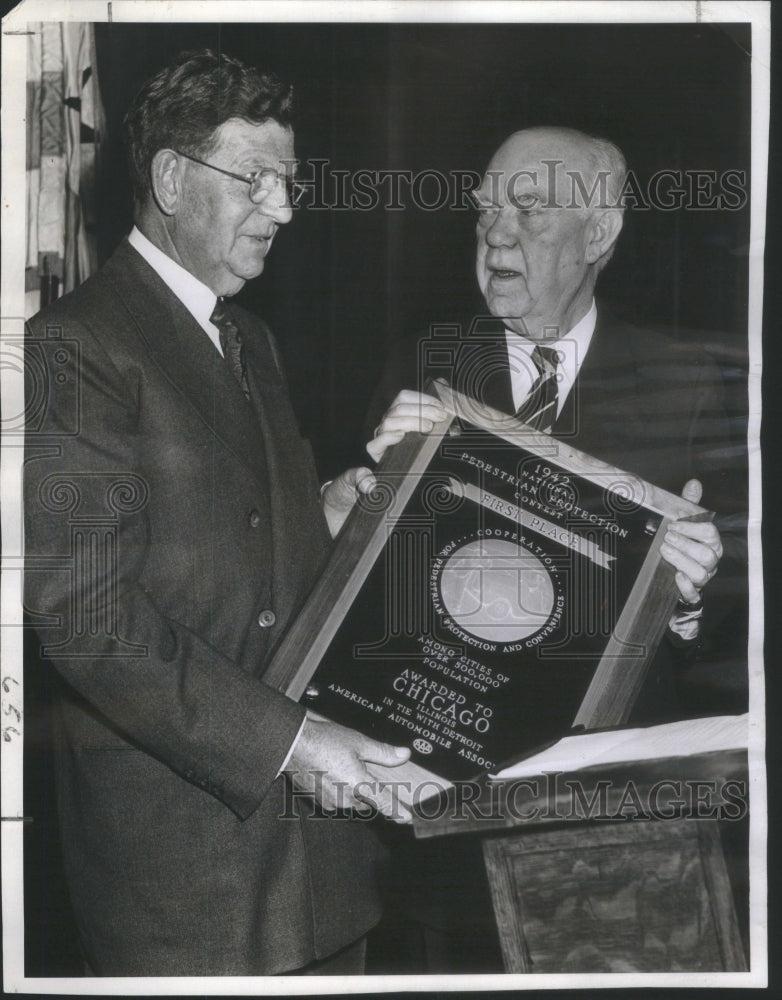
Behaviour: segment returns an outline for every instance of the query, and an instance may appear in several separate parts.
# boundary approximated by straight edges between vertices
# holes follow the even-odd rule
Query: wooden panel
[[[510,862],[512,855],[510,838],[483,840],[483,853],[489,881],[496,923],[506,972],[525,973],[544,970],[533,969],[533,962],[528,950],[523,909],[523,899],[516,881],[516,875]]]
[[[730,888],[714,822],[683,819],[669,822],[574,826],[570,829],[533,832],[486,841],[484,851],[507,971],[544,973],[605,972],[731,971],[745,969]]]
[[[697,505],[644,480],[640,477],[595,458],[548,434],[533,429],[515,418],[482,404],[453,389],[440,380],[436,380],[426,388],[440,397],[446,408],[462,419],[512,444],[535,451],[543,457],[547,457],[569,471],[604,488],[617,482],[632,490],[634,499],[643,506],[673,519],[703,520],[714,516]]]
[[[675,601],[674,570],[660,557],[659,546],[670,517],[710,517],[706,511],[521,424],[437,385],[451,413],[427,435],[409,434],[385,455],[377,470],[378,489],[355,504],[322,574],[297,619],[282,640],[263,680],[325,716],[385,741],[412,746],[411,789],[432,791],[434,776],[463,779],[579,725],[591,728],[625,722]],[[465,550],[489,533],[508,535],[513,522],[517,546],[544,577],[550,591],[546,615],[529,641],[528,620],[516,643],[484,642],[495,634],[472,630],[438,597],[443,561],[421,543],[420,514],[424,510],[426,531],[440,530],[441,557],[463,542]],[[500,470],[495,495],[482,489],[483,460],[459,452],[469,445],[468,428],[449,449],[442,440],[461,427],[457,417],[464,416],[481,431],[475,439],[505,455],[502,462],[531,461],[541,473],[522,482]],[[479,697],[456,715],[455,706],[474,694],[461,673],[442,672],[423,655],[418,639],[459,644],[474,658],[483,649],[471,668],[487,675]],[[469,516],[428,507],[425,475],[462,476]],[[550,510],[561,525],[539,520],[535,511],[549,511],[543,486],[548,478],[578,485],[586,528],[570,531],[567,496]],[[518,584],[509,597],[499,590],[491,558],[469,572],[482,584],[469,594],[481,610],[519,603]],[[598,574],[601,588],[619,588],[616,609],[607,598],[581,602],[600,618],[600,629],[583,626],[575,603],[593,592],[583,567]],[[594,513],[620,485],[630,506],[609,522]],[[411,601],[421,618],[392,630],[388,614],[406,614]],[[424,681],[395,676],[396,663],[414,662]],[[630,535],[623,549],[592,541],[589,535],[601,530],[611,541]],[[548,652],[560,672],[538,670]],[[610,560],[622,557],[624,573],[611,574]],[[452,587],[469,590],[457,567]],[[416,529],[408,532],[403,522],[409,506]],[[576,624],[568,633],[568,597]],[[433,697],[424,710],[421,683]],[[534,494],[514,501],[525,484]],[[501,572],[500,584],[508,586],[510,568]],[[528,531],[539,532],[535,542],[525,542]],[[396,769],[382,778],[400,780]],[[534,547],[546,561],[528,555]]]
[[[698,521],[711,519],[713,514],[632,474],[603,462],[499,412],[476,402],[439,381],[431,386],[448,408],[464,419],[519,447],[532,448],[563,468],[604,488],[616,482],[630,490],[639,504],[664,516],[649,551],[649,555],[617,621],[573,724],[588,729],[621,724],[627,721],[651,662],[651,655],[662,637],[677,600],[677,591],[673,585],[674,569],[661,558],[659,551],[668,524],[675,519]]]
[[[747,965],[739,930],[735,909],[732,903],[732,891],[717,824],[713,822],[699,822],[697,825],[703,863],[705,880],[712,909],[723,966],[727,970],[745,970]],[[727,901],[731,901],[731,905],[727,905]]]
[[[377,507],[371,499],[356,503],[339,536],[339,542],[333,548],[327,565],[311,594],[303,611],[286,634],[264,676],[264,682],[296,699],[301,697],[319,662],[386,541],[388,532],[409,499],[421,474],[426,468],[453,419],[449,416],[428,435],[410,433],[392,449],[388,449],[376,471],[377,485]]]
[[[372,509],[371,501],[357,504],[346,522],[322,576],[310,596],[305,609],[287,633],[264,676],[264,681],[298,699],[385,543],[388,532],[404,507],[453,420],[450,415],[427,435],[410,433],[397,445],[387,451],[377,469],[379,509]],[[603,487],[611,477],[638,483],[640,503],[671,518],[700,519],[711,516],[701,508],[557,441],[489,408],[481,406],[438,382],[434,386],[447,408],[512,444],[551,453],[553,461]],[[659,569],[660,559],[656,557],[627,602],[630,607],[619,621],[616,633],[620,638],[633,634],[639,617],[643,614],[644,596],[649,587],[670,593],[670,567]],[[604,701],[589,709],[591,725],[605,725],[622,721],[630,695],[621,688],[608,708]],[[607,652],[612,663],[621,648],[614,645]],[[652,642],[655,636],[641,636],[641,642]],[[627,673],[627,658],[617,671]]]
[[[650,547],[649,554],[616,624],[574,721],[574,726],[582,725],[587,729],[624,724],[627,720],[642,686],[652,659],[651,652],[657,648],[677,603],[678,593],[672,583],[673,567],[663,561],[660,550],[670,518],[664,518]]]

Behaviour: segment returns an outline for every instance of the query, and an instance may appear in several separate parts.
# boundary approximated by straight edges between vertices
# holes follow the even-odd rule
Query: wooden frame
[[[410,434],[386,453],[377,470],[378,489],[356,505],[337,540],[326,569],[272,661],[263,680],[320,713],[389,742],[414,743],[414,761],[393,780],[438,781],[438,788],[502,762],[467,749],[484,744],[457,731],[457,705],[469,706],[466,663],[474,663],[480,677],[506,690],[482,692],[495,697],[491,718],[506,717],[491,736],[512,756],[520,756],[573,727],[596,728],[626,721],[677,599],[673,569],[658,552],[668,524],[674,519],[705,520],[713,515],[696,505],[596,459],[436,382],[431,385],[451,415],[427,435]],[[422,652],[442,643],[444,626],[451,644],[481,657],[445,658],[439,679],[404,666],[394,679],[395,692],[403,676],[416,678],[412,697],[429,697],[419,686],[428,687],[439,713],[427,705],[395,703],[410,716],[407,721],[390,708],[398,695],[379,685],[379,672],[422,660]],[[376,632],[390,633],[373,644],[347,634],[363,624],[361,603],[391,619],[413,590],[436,607],[420,610],[433,632],[394,637],[387,623],[376,623]],[[615,593],[619,576],[627,577],[606,631],[594,637],[585,630],[581,645],[573,623],[591,591],[570,580],[585,567]],[[383,592],[378,568],[406,523],[420,530],[420,554],[408,540],[408,564],[419,563],[415,572],[432,575],[431,586],[410,575],[409,565]],[[506,618],[485,620],[488,607],[508,606],[505,590],[486,598],[491,587],[515,577],[519,590],[528,571],[546,591],[541,621],[526,613],[527,597],[518,597]],[[504,738],[519,716],[505,702],[517,681],[495,667],[498,661],[513,664],[536,655],[521,700],[532,702],[525,725],[530,735]],[[447,608],[445,581],[467,579],[475,558],[480,588],[469,613],[459,616]],[[465,510],[481,524],[500,523],[508,530],[467,530],[438,553],[435,532],[453,516],[466,517]],[[550,584],[540,569],[517,568],[553,562],[541,549],[563,559],[570,574],[564,586],[553,569]],[[454,774],[433,759],[446,753],[463,757]],[[504,633],[508,622],[519,642],[486,641]],[[461,710],[472,726],[487,722],[466,706]],[[538,715],[553,711],[549,729],[538,727]],[[504,562],[513,545],[523,563]],[[484,535],[511,536],[512,542],[485,541]],[[349,680],[326,657],[340,657]],[[604,514],[594,513],[597,501],[607,504]],[[327,697],[318,678],[326,674]],[[374,587],[374,604],[365,594]],[[565,699],[556,718],[558,699]],[[482,712],[490,707],[474,701]]]
[[[578,823],[482,840],[505,969],[508,973],[614,972],[726,971],[741,972],[747,969],[732,893],[716,821],[685,816],[658,822]],[[687,882],[685,890],[670,875],[676,865]],[[612,898],[624,901],[624,912],[617,916],[617,906],[606,905]],[[590,919],[579,917],[580,906],[589,911]],[[550,905],[553,894],[559,907]]]

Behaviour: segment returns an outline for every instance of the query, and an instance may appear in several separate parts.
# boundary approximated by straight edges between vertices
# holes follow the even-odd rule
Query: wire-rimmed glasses
[[[298,205],[305,189],[304,185],[272,168],[266,168],[246,174],[239,174],[222,168],[179,150],[172,150],[177,154],[230,177],[248,184],[250,188],[249,197],[253,203],[260,204],[282,183],[285,188],[287,197],[292,207]]]

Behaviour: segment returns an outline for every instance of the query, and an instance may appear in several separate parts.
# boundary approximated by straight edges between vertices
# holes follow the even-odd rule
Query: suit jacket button
[[[250,513],[249,518],[249,523],[252,528],[256,528],[260,526],[261,520],[261,515],[257,509],[253,509]]]
[[[276,621],[276,616],[272,610],[268,609],[261,611],[258,617],[258,625],[262,628],[267,628],[273,626]]]

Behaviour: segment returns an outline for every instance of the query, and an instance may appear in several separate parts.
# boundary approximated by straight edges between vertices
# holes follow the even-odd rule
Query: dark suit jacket
[[[726,551],[718,574],[706,590],[703,650],[682,650],[663,640],[636,703],[629,723],[650,723],[690,715],[746,711],[746,470],[741,431],[737,433],[723,407],[723,380],[713,360],[703,351],[662,334],[614,319],[606,305],[598,302],[598,321],[588,352],[572,390],[551,433],[588,454],[677,494],[690,477],[699,477],[705,486],[702,503],[715,511]],[[413,842],[394,827],[384,831],[393,851],[393,877],[388,888],[388,917],[407,924],[415,920],[444,933],[449,972],[499,972],[501,960],[478,838],[450,837],[443,842]],[[486,401],[502,411],[512,412],[506,341],[501,325],[491,319],[475,328],[473,321],[393,345],[368,412],[365,431],[368,440],[400,388],[423,389],[429,377],[442,377],[466,395]]]
[[[266,327],[238,309],[253,403],[249,403],[202,329],[142,258],[125,242],[100,273],[30,322],[30,402],[35,412],[26,460],[26,604],[49,660],[63,680],[57,761],[58,797],[65,867],[86,957],[97,973],[116,975],[268,974],[297,968],[360,937],[380,917],[374,888],[375,844],[366,823],[307,818],[305,803],[285,801],[286,778],[276,776],[304,716],[303,708],[262,683],[264,665],[316,577],[329,543],[309,444],[300,437]]]
[[[731,419],[725,409],[723,379],[713,359],[700,348],[654,330],[640,328],[614,317],[609,307],[599,301],[597,326],[577,378],[551,433],[588,454],[677,494],[692,476],[703,481],[703,505],[715,511],[726,552],[717,575],[706,590],[704,644],[700,659],[708,668],[696,667],[691,656],[676,665],[679,692],[673,689],[673,651],[663,644],[638,705],[637,717],[656,722],[684,711],[694,714],[740,711],[746,708],[746,423]],[[502,324],[491,318],[431,333],[414,343],[395,343],[373,398],[365,427],[368,438],[400,388],[423,388],[428,377],[442,377],[466,395],[479,398],[504,411],[512,412],[506,345]]]

